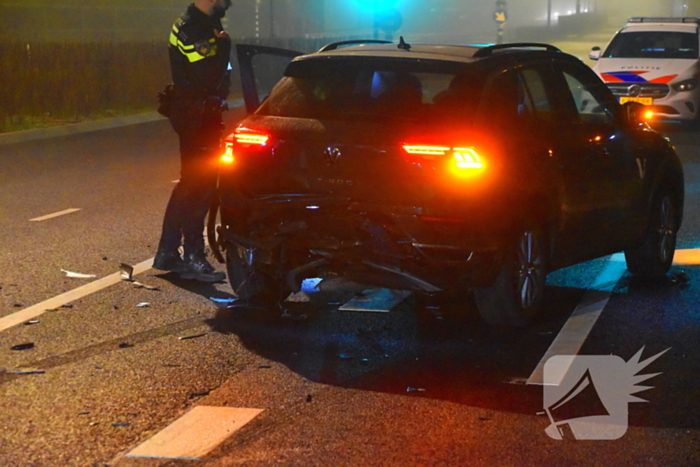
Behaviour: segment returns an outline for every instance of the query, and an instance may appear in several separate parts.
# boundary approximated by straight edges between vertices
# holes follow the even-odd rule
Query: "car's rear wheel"
[[[655,197],[652,206],[650,225],[645,233],[642,243],[638,246],[624,250],[628,270],[635,276],[642,278],[654,278],[663,277],[668,271],[672,263],[675,250],[678,226],[678,208],[674,197],[668,192],[663,192]]]
[[[542,228],[537,222],[532,221],[523,223],[514,238],[505,256],[502,266],[492,286],[475,289],[475,298],[477,307],[483,319],[490,324],[494,325],[518,327],[524,326],[530,323],[540,310],[544,293],[547,273],[547,244],[546,237]]]
[[[236,244],[228,244],[226,250],[226,267],[230,285],[233,291],[237,295],[239,305],[262,306],[273,305],[279,302],[282,289],[281,285],[270,275],[254,266],[254,250],[242,247]]]

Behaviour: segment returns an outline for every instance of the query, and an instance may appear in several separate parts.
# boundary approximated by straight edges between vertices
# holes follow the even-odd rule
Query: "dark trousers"
[[[194,134],[184,131],[178,133],[180,141],[181,169],[180,179],[172,193],[166,209],[158,251],[173,252],[179,248],[183,237],[185,255],[204,252],[204,242],[203,233],[206,216],[216,194],[219,158],[221,154],[221,122],[217,124],[210,125],[205,133],[200,131]]]

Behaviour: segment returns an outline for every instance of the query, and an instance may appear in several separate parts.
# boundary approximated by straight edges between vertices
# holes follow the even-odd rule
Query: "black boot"
[[[223,281],[226,277],[226,273],[216,271],[212,265],[207,260],[204,251],[187,254],[186,253],[184,261],[188,270],[180,275],[184,279],[194,279],[203,282],[218,282]]]
[[[181,274],[189,271],[189,267],[183,260],[177,250],[173,251],[163,250],[159,249],[155,256],[153,264],[153,268],[163,271],[169,271]]]

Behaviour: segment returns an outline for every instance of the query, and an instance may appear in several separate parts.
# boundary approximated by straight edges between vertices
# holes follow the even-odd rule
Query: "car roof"
[[[408,58],[414,60],[435,60],[470,63],[494,55],[498,55],[506,53],[543,52],[554,52],[564,55],[559,49],[548,44],[534,43],[515,43],[495,45],[450,45],[428,44],[406,44],[402,37],[398,45],[394,43],[379,43],[380,41],[367,41],[371,43],[364,43],[352,44],[356,41],[333,43],[325,46],[317,52],[298,58],[300,59],[316,57],[369,57]]]

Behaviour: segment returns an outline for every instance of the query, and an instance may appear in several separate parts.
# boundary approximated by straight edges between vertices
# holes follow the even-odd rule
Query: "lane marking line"
[[[61,216],[82,210],[81,208],[70,208],[65,210],[46,215],[34,218],[29,220],[31,222],[38,222],[43,221]]]
[[[571,359],[558,359],[560,364],[555,367],[549,365],[547,385],[559,385],[564,378],[580,349],[606,306],[615,286],[626,270],[626,265],[623,254],[619,253],[611,256],[603,269],[596,278],[591,286],[592,290],[587,291],[544,355],[527,381],[526,385],[544,385],[544,366],[551,357],[570,355]],[[622,255],[623,262],[619,259]]]
[[[156,458],[165,459],[200,460],[225,440],[260,414],[264,409],[203,406],[196,406],[190,411],[128,453],[126,457]]]
[[[23,309],[7,316],[0,318],[0,332],[29,320],[37,317],[43,314],[48,310],[56,309],[66,304],[123,281],[120,271],[64,293],[39,303]],[[134,275],[144,272],[152,268],[154,258],[150,258],[134,266]]]

